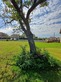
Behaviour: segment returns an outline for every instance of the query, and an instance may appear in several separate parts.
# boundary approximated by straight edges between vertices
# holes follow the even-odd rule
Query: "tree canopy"
[[[15,20],[17,21],[21,20],[25,22],[22,23],[26,23],[25,19],[27,19],[29,22],[31,12],[39,5],[42,6],[48,5],[47,4],[46,0],[3,0],[3,2],[5,6],[5,12],[3,13],[5,17],[10,19],[9,21],[7,18],[6,22],[9,23],[10,23]],[[24,8],[28,8],[26,9],[28,10],[26,14],[24,11]],[[7,13],[8,13],[8,14],[7,15]],[[20,17],[19,18],[19,16],[20,16]]]

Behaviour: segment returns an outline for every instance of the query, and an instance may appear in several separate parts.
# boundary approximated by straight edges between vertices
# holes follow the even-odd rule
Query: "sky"
[[[31,14],[31,15],[32,21],[31,19],[30,25],[32,33],[39,37],[55,37],[53,36],[60,37],[61,35],[60,36],[59,32],[61,28],[61,0],[48,0],[49,4],[46,8],[46,6],[41,8],[39,7],[37,7],[32,13],[34,14]],[[10,35],[11,35],[13,31],[12,32],[12,28],[9,24],[8,27],[6,24],[6,27],[2,27],[3,23],[2,19],[0,19],[0,32],[4,32]],[[0,0],[0,4],[1,2],[1,0]]]

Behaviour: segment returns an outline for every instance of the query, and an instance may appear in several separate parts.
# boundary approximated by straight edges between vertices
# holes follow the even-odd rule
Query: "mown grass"
[[[50,54],[51,55],[56,58],[60,60],[61,60],[61,43],[46,43],[36,42],[37,47],[40,48],[48,50],[48,51]]]
[[[7,60],[8,59],[12,58],[13,56],[17,55],[21,52],[20,48],[21,49],[20,47],[26,45],[27,45],[27,50],[29,50],[29,46],[27,41],[0,41],[0,67],[2,64],[3,63],[4,65]],[[36,46],[39,48],[48,50],[49,53],[54,57],[60,60],[61,60],[61,43],[48,43],[36,42]],[[3,59],[4,61],[2,62]],[[5,60],[5,59],[6,59],[6,60]]]
[[[39,74],[33,71],[28,73],[26,73],[18,72],[17,68],[15,66],[14,68],[15,72],[17,69],[17,73],[19,73],[20,77],[20,79],[18,75],[17,79],[15,78],[14,77],[15,81],[14,80],[8,81],[5,79],[9,78],[10,79],[11,78],[12,80],[14,73],[14,71],[12,69],[11,63],[12,64],[16,63],[12,60],[13,57],[19,54],[20,54],[21,50],[20,46],[28,45],[27,46],[27,50],[29,50],[29,46],[27,41],[0,41],[0,82],[61,82],[61,71],[57,72],[49,71],[40,72]],[[58,59],[61,60],[61,43],[49,43],[35,42],[37,47],[39,48],[48,50],[51,56],[53,56],[53,57]]]
[[[16,55],[20,53],[20,46],[23,46],[26,45],[27,46],[27,50],[29,50],[28,42],[27,41],[0,41],[0,56],[4,55],[4,56],[6,56],[10,58],[11,56]],[[54,56],[54,54],[56,54],[57,58],[61,59],[61,55],[60,54],[61,54],[61,43],[42,43],[42,42],[36,42],[36,45],[38,48],[41,48],[41,49],[47,49],[49,52],[52,53],[52,55]],[[10,57],[9,56],[10,56]],[[59,57],[58,57],[59,56]]]

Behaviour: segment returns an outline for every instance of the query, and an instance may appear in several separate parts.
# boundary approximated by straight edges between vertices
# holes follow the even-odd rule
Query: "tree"
[[[14,20],[18,21],[18,22],[20,25],[22,30],[23,30],[27,37],[29,44],[30,49],[30,53],[36,53],[36,48],[35,43],[33,39],[33,35],[30,29],[29,21],[30,19],[30,15],[35,8],[39,5],[42,6],[46,5],[47,0],[3,0],[4,4],[5,4],[6,12],[6,13],[10,13],[9,16],[10,14],[9,18],[10,16],[10,21],[5,20],[9,23],[10,23]],[[27,12],[25,15],[24,11],[24,7],[26,7],[28,11]],[[7,16],[7,15],[6,14],[6,16]]]
[[[9,37],[6,33],[0,32],[0,39],[9,39]]]

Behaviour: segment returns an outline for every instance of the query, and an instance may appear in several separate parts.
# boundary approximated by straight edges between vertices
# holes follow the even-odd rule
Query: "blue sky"
[[[41,7],[43,8],[38,7],[32,12],[33,14],[32,13],[30,17],[32,18],[30,25],[31,26],[31,30],[36,36],[41,37],[50,37],[54,36],[55,33],[55,37],[56,36],[58,37],[61,36],[59,33],[59,31],[61,28],[61,0],[48,0],[49,2],[49,3],[48,7]],[[0,32],[4,32],[10,34],[12,34],[12,27],[10,26],[5,26],[7,27],[2,28],[4,27],[0,28],[0,31]],[[1,27],[2,24],[3,26],[3,22],[0,18],[0,27]],[[0,0],[0,4],[1,2],[1,0]]]

